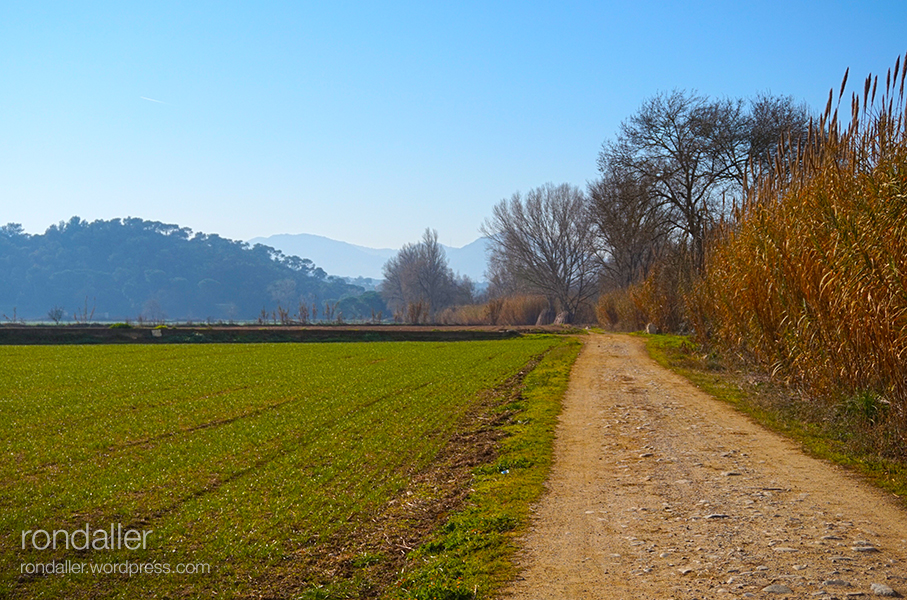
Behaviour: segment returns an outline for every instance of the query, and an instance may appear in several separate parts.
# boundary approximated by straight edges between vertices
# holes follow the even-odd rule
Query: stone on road
[[[555,460],[545,496],[537,506],[529,533],[520,541],[519,575],[503,595],[514,599],[735,598],[790,595],[819,598],[850,594],[891,595],[907,589],[907,514],[891,495],[870,487],[842,469],[804,455],[795,444],[768,431],[649,359],[640,338],[612,335],[589,335],[573,370],[557,431]]]

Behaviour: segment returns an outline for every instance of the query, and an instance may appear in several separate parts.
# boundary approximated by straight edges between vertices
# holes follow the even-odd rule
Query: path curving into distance
[[[868,485],[843,469],[805,455],[795,444],[763,428],[648,358],[642,339],[615,335],[591,335],[574,367],[555,440],[555,461],[546,493],[534,512],[533,525],[522,541],[518,562],[523,571],[501,597],[514,599],[775,598],[822,598],[885,595],[891,590],[907,596],[907,513],[893,496]]]

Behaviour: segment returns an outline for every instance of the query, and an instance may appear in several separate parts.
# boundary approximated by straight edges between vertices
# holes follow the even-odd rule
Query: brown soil
[[[795,444],[768,431],[648,359],[642,340],[626,336],[591,335],[573,370],[555,443],[555,462],[545,498],[537,505],[532,528],[522,541],[520,576],[503,595],[509,598],[760,598],[764,597],[839,598],[874,594],[873,583],[907,594],[907,512],[897,500],[838,467],[805,455]]]
[[[158,344],[167,343],[228,343],[295,342],[430,341],[457,341],[505,339],[527,333],[554,333],[571,331],[568,326],[468,326],[371,324],[343,325],[231,326],[227,325],[201,326],[182,325],[159,329],[150,327],[114,328],[104,325],[79,326],[75,325],[46,326],[38,325],[11,325],[1,324],[0,329],[0,344],[102,344],[121,343]]]

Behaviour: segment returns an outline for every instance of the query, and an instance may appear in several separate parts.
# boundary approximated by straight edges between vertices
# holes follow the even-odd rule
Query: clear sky
[[[478,228],[498,200],[549,182],[582,185],[595,178],[597,152],[647,97],[679,87],[711,96],[751,97],[759,92],[790,95],[820,109],[849,66],[855,90],[869,72],[882,75],[907,48],[907,1],[751,1],[445,2],[35,2],[3,2],[0,13],[0,223],[19,222],[32,234],[74,215],[90,220],[130,216],[172,223],[238,240],[280,233],[313,233],[367,246],[396,247],[419,238],[425,227],[437,228],[441,242],[459,247],[479,237]]]

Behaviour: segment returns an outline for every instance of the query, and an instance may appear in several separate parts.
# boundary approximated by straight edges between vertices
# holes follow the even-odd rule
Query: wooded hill
[[[0,312],[6,319],[55,320],[70,322],[93,316],[94,320],[121,320],[142,318],[152,321],[167,319],[206,321],[251,320],[276,311],[279,306],[296,315],[301,304],[306,305],[309,318],[322,316],[325,301],[332,306],[346,297],[345,305],[359,305],[363,289],[331,276],[307,259],[291,256],[264,245],[235,241],[173,225],[133,218],[88,222],[76,217],[48,228],[44,234],[28,235],[15,223],[0,227]]]

